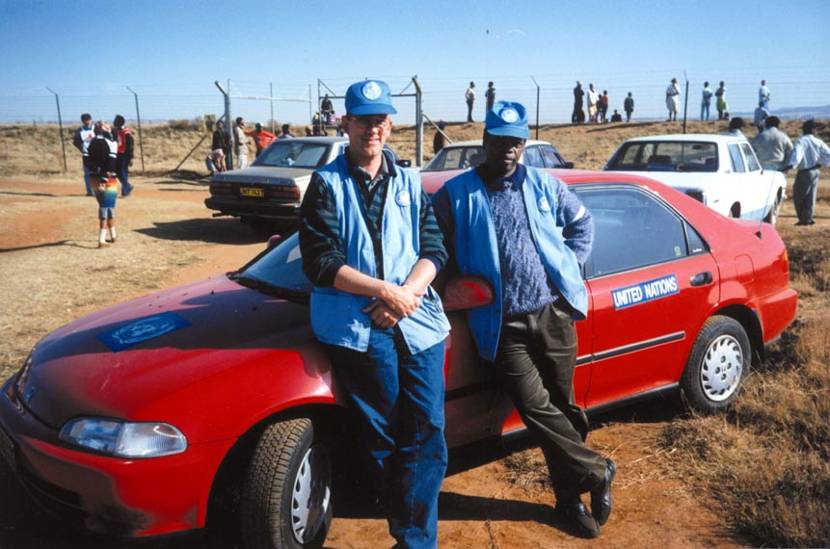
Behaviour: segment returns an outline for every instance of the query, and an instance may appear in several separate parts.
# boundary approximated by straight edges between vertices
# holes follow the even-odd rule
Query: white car
[[[648,176],[683,192],[725,216],[729,217],[764,221],[775,223],[781,204],[785,198],[786,180],[781,172],[763,169],[747,139],[743,136],[703,134],[677,134],[640,137],[628,140],[619,147],[604,167],[606,171],[647,172]]]
[[[420,170],[424,172],[439,172],[453,170],[461,170],[476,167],[484,160],[484,153],[481,139],[475,140],[456,142],[446,146]],[[548,142],[536,140],[527,140],[524,149],[520,162],[525,165],[540,168],[573,168],[573,163],[566,161],[559,151]]]

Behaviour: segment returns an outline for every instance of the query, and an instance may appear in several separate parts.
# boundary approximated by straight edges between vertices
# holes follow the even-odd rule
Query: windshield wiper
[[[308,303],[310,297],[303,292],[278,286],[266,281],[256,278],[246,276],[238,272],[233,272],[226,274],[230,279],[241,285],[261,292],[270,295],[283,298],[293,302],[302,303]]]

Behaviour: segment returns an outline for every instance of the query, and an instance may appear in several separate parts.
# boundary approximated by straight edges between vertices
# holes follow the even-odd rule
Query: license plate
[[[260,188],[248,187],[240,187],[240,195],[242,196],[259,198],[263,198],[265,195],[264,189]]]
[[[16,461],[14,448],[14,444],[2,428],[0,428],[0,454],[4,460],[8,463],[12,470],[16,470]]]

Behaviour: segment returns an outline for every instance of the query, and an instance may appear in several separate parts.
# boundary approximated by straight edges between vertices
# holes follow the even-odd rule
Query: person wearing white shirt
[[[587,93],[588,113],[589,120],[592,122],[598,122],[598,109],[599,93],[594,89],[594,85],[591,83],[589,85],[589,89]]]
[[[765,170],[771,170],[782,171],[788,168],[787,162],[793,149],[793,143],[784,131],[779,130],[780,119],[773,115],[766,118],[765,125],[765,130],[756,136],[751,142],[760,163]]]
[[[701,121],[708,121],[710,114],[710,107],[712,98],[714,93],[709,86],[709,82],[707,80],[704,84],[704,87],[702,91],[701,113],[700,117]]]
[[[758,98],[760,103],[762,103],[764,108],[768,108],[771,95],[770,90],[766,85],[766,80],[762,80],[761,85],[758,91]]]
[[[797,225],[811,225],[815,224],[813,217],[819,180],[820,166],[830,166],[830,147],[820,139],[812,135],[818,126],[813,119],[804,122],[802,126],[802,136],[795,141],[788,165],[796,168],[797,172],[793,188],[793,199],[798,219]]]
[[[474,91],[475,86],[474,82],[471,81],[468,88],[465,93],[465,97],[468,110],[467,118],[467,122],[473,122],[472,114],[473,106],[476,96],[475,89]]]
[[[680,87],[676,78],[672,78],[670,85],[666,88],[666,104],[668,111],[668,121],[677,120],[677,113],[679,109],[679,103]]]

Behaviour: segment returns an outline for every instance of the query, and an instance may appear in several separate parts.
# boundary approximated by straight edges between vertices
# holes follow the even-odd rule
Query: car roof
[[[465,147],[476,146],[482,146],[482,140],[480,139],[475,140],[457,141],[447,145],[443,148]],[[526,142],[525,147],[532,145],[537,145],[541,144],[552,145],[551,143],[545,141],[528,139]]]
[[[626,143],[632,142],[653,141],[688,142],[694,141],[715,142],[733,142],[737,140],[746,140],[738,136],[733,135],[713,134],[697,133],[695,134],[669,134],[646,136],[637,137],[626,140]]]
[[[340,136],[305,136],[301,137],[288,138],[281,140],[275,140],[276,142],[285,141],[289,139],[293,141],[299,141],[315,143],[323,143],[327,144],[343,142],[348,140],[348,138]]]

